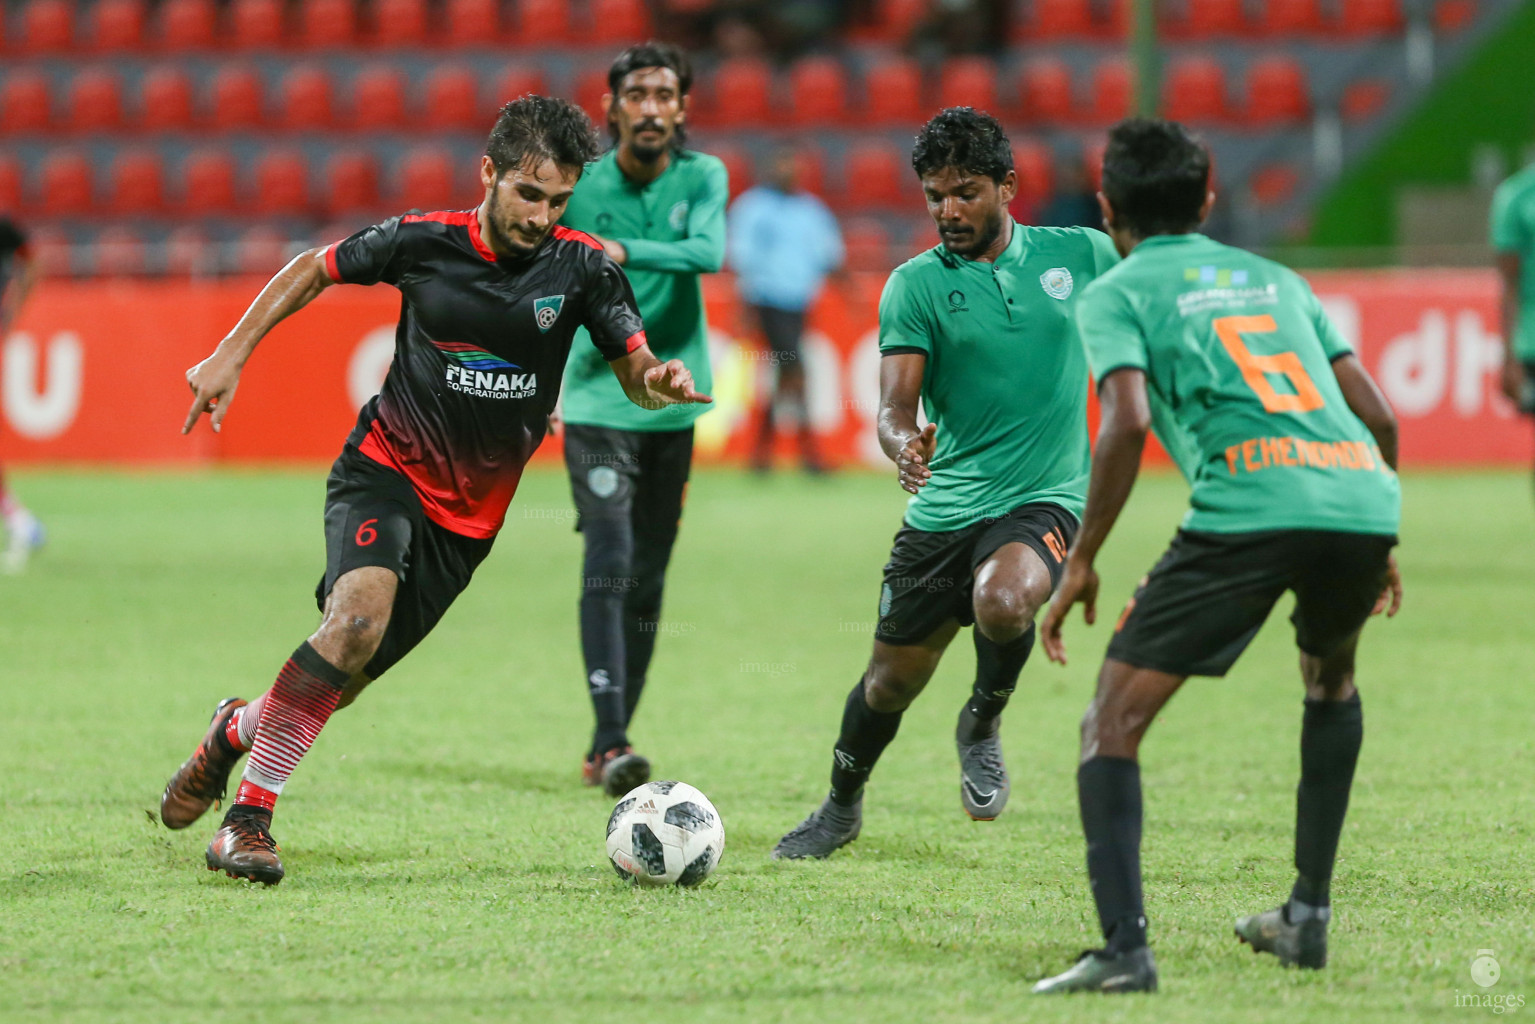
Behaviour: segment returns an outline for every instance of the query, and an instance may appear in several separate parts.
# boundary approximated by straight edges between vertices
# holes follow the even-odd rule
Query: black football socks
[[[649,665],[652,659],[656,643],[659,624],[658,615],[630,614],[625,614],[624,631],[626,670],[624,697],[625,726],[631,721],[645,685]]]
[[[981,739],[995,732],[995,723],[1005,708],[1016,686],[1018,678],[1034,646],[1037,630],[1032,624],[1024,634],[1004,644],[999,644],[986,637],[977,625],[972,631],[977,662],[976,677],[972,694],[966,707],[976,724],[978,734],[973,739]]]
[[[879,712],[869,707],[865,693],[865,683],[862,677],[847,699],[839,738],[834,747],[834,761],[831,777],[831,800],[847,808],[857,802],[869,775],[882,753],[897,733],[903,712]]]
[[[1107,951],[1111,954],[1127,953],[1147,944],[1147,933],[1139,858],[1142,823],[1142,798],[1138,762],[1126,758],[1097,756],[1080,765],[1077,776],[1081,818],[1087,845],[1088,872]]]
[[[1326,908],[1330,901],[1330,882],[1362,739],[1362,707],[1357,692],[1346,701],[1305,700],[1301,742],[1301,780],[1298,788],[1295,851],[1296,880],[1291,901],[1314,908]]]
[[[591,754],[596,755],[627,744],[625,700],[626,674],[624,612],[634,545],[628,521],[605,517],[585,517],[581,524],[585,546],[582,588],[579,607],[581,646],[596,723]]]

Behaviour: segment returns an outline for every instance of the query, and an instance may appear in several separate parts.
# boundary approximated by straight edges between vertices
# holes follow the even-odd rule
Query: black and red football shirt
[[[328,274],[336,282],[393,285],[403,294],[395,355],[379,394],[364,405],[347,445],[405,475],[413,483],[428,519],[466,537],[489,538],[499,531],[525,465],[544,437],[576,328],[584,325],[605,359],[618,359],[645,342],[642,322],[627,278],[590,235],[557,227],[528,257],[499,259],[481,236],[476,210],[402,215],[366,229],[324,250]]]

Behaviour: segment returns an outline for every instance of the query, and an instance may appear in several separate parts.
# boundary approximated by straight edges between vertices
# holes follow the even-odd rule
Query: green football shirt
[[[950,531],[1005,514],[1024,503],[1053,502],[1080,516],[1084,505],[1090,462],[1086,417],[1089,377],[1073,314],[1082,288],[1119,259],[1106,235],[1092,229],[1028,227],[1014,223],[1011,243],[994,263],[965,260],[937,246],[898,267],[887,281],[878,311],[881,353],[920,352],[927,356],[922,391],[924,414],[936,427],[932,476],[907,505],[906,523],[922,531]]]
[[[1523,361],[1535,360],[1535,164],[1509,178],[1498,187],[1494,194],[1491,210],[1491,244],[1496,251],[1516,253],[1521,259],[1521,276],[1519,288],[1519,315],[1514,346],[1515,353]]]
[[[724,260],[727,192],[726,168],[718,158],[693,151],[673,152],[668,167],[657,178],[643,185],[630,181],[617,166],[615,149],[587,166],[562,221],[565,226],[621,242],[629,253],[624,269],[634,291],[650,348],[660,360],[682,359],[693,374],[696,390],[709,395],[713,388],[700,274],[718,272]],[[680,430],[690,425],[713,406],[705,404],[680,404],[649,411],[631,403],[594,345],[586,344],[584,332],[578,332],[567,363],[561,411],[566,422],[640,431]]]
[[[1097,382],[1118,368],[1133,367],[1146,372],[1154,428],[1192,485],[1191,508],[1182,525],[1198,531],[1247,532],[1281,529],[1322,529],[1388,535],[1398,532],[1400,487],[1366,427],[1347,406],[1332,370],[1332,361],[1351,352],[1305,281],[1287,268],[1197,234],[1155,236],[1141,243],[1125,261],[1087,288],[1078,311],[1079,325]]]

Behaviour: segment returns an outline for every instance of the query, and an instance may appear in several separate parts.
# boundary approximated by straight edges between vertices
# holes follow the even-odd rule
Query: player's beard
[[[671,142],[672,134],[666,131],[663,123],[656,119],[648,119],[634,123],[634,134],[631,138],[629,149],[633,156],[642,163],[649,164],[656,162],[667,152]],[[657,131],[661,136],[661,141],[658,145],[640,141],[638,134],[643,128]]]
[[[985,252],[998,238],[1002,232],[1004,212],[999,209],[986,219],[980,228],[971,233],[962,234],[952,240],[957,244],[951,245],[951,237],[940,228],[940,236],[946,250],[962,257],[972,258],[977,254]]]
[[[495,249],[505,252],[512,258],[524,258],[532,254],[542,242],[547,232],[531,243],[513,234],[503,227],[504,223],[499,196],[492,190],[487,219]]]

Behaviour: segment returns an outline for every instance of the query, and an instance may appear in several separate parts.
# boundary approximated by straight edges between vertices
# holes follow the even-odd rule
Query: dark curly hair
[[[1102,190],[1114,210],[1116,227],[1126,228],[1142,238],[1160,234],[1185,233],[1197,229],[1209,185],[1211,162],[1209,150],[1180,123],[1156,119],[1132,118],[1120,122],[1111,130],[1103,161]]]
[[[566,100],[538,95],[524,95],[504,105],[490,134],[485,151],[495,167],[498,177],[530,160],[551,160],[559,167],[581,169],[600,154],[595,129],[589,117],[581,108]]]
[[[655,41],[629,46],[615,58],[608,71],[608,84],[613,103],[617,103],[622,82],[628,74],[643,68],[669,68],[678,78],[680,96],[687,96],[693,83],[693,72],[690,60],[683,49],[672,44]],[[675,128],[670,145],[676,151],[683,150],[686,139],[685,125],[678,123]],[[616,143],[619,138],[618,128],[610,120],[608,126],[612,140]]]
[[[1011,145],[1000,122],[995,117],[968,107],[953,107],[942,110],[923,126],[916,137],[911,162],[919,178],[948,167],[974,175],[985,175],[999,184],[1014,167]]]

